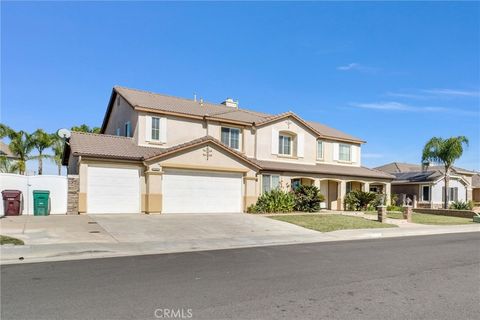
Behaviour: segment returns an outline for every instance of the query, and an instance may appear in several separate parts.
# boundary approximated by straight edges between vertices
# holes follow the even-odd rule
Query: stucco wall
[[[117,133],[117,128],[120,128],[120,136],[125,136],[125,125],[128,120],[131,124],[131,136],[136,138],[137,134],[137,123],[138,118],[136,113],[133,109],[121,96],[117,95],[117,97],[114,103],[110,116],[109,120],[105,129],[105,134],[116,135]]]
[[[327,163],[332,164],[355,166],[360,166],[361,162],[361,146],[358,144],[350,144],[352,147],[352,153],[356,153],[351,157],[356,161],[350,162],[345,162],[334,160],[334,144],[339,142],[326,139],[322,140],[324,144],[323,159],[317,159],[317,138],[311,131],[293,118],[288,119],[282,119],[267,125],[257,128],[257,144],[256,149],[257,159],[264,160],[274,160],[300,163],[305,164]],[[298,157],[298,151],[294,152],[293,157],[284,156],[272,153],[272,132],[274,129],[276,133],[281,132],[292,133],[298,137],[302,133],[304,137],[304,144],[303,157]],[[294,144],[294,149],[297,149],[298,146]]]
[[[444,186],[444,182],[443,179],[442,179],[432,187],[432,202],[441,204],[443,202],[442,199],[442,187]],[[450,188],[454,187],[458,187],[458,201],[466,201],[466,190],[465,185],[458,180],[452,178],[449,182],[449,186]]]

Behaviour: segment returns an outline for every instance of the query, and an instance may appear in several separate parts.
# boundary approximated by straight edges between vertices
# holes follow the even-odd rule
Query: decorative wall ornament
[[[208,146],[206,146],[203,150],[203,156],[207,158],[208,161],[211,156],[212,158],[212,153],[213,153],[211,148]]]

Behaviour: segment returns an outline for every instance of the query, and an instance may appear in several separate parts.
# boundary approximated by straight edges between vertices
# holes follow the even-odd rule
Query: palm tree
[[[0,156],[0,172],[3,173],[17,173],[18,171],[18,165],[16,162],[16,161],[11,160],[4,156]]]
[[[8,135],[7,135],[10,140],[9,147],[12,152],[17,158],[18,170],[20,174],[25,174],[26,168],[26,162],[31,159],[30,153],[34,147],[32,135],[24,131],[16,131],[9,129]]]
[[[468,146],[468,138],[464,136],[459,136],[446,139],[435,137],[431,138],[425,145],[422,154],[422,164],[427,168],[432,162],[444,166],[444,180],[445,184],[444,193],[444,208],[447,209],[449,200],[448,199],[449,172],[455,161],[461,157],[463,153],[463,145]]]
[[[52,135],[47,133],[43,130],[41,129],[37,129],[32,135],[32,141],[33,145],[38,152],[38,156],[34,157],[32,157],[38,159],[38,174],[42,176],[43,170],[43,159],[45,158],[49,158],[52,156],[50,155],[46,155],[44,154],[44,150],[49,148],[53,145],[54,141]]]
[[[62,164],[62,160],[64,148],[64,140],[59,137],[55,134],[52,134],[52,138],[54,142],[52,146],[52,150],[54,151],[54,154],[52,158],[55,163],[56,163],[58,170],[58,175],[61,175]]]
[[[71,131],[83,132],[90,133],[100,133],[101,128],[97,127],[92,127],[92,128],[85,124],[83,124],[79,126],[75,126],[71,128]]]

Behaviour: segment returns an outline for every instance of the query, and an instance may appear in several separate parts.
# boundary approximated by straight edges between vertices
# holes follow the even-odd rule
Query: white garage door
[[[163,213],[237,213],[242,211],[242,175],[238,174],[177,170],[167,170],[163,177]]]
[[[89,166],[87,177],[87,213],[140,213],[140,189],[139,172],[138,168],[102,167]]]

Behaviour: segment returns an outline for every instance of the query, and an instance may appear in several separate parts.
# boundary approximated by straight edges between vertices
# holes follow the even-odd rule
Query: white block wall
[[[0,173],[0,191],[7,190],[18,190],[22,191],[23,197],[23,209],[22,214],[27,215],[25,214],[33,215],[33,190],[46,190],[50,191],[50,199],[51,209],[50,214],[66,214],[67,210],[67,194],[68,188],[67,177],[55,175],[48,175],[28,176],[13,174]],[[1,199],[0,210],[0,216],[4,214],[3,199]]]

